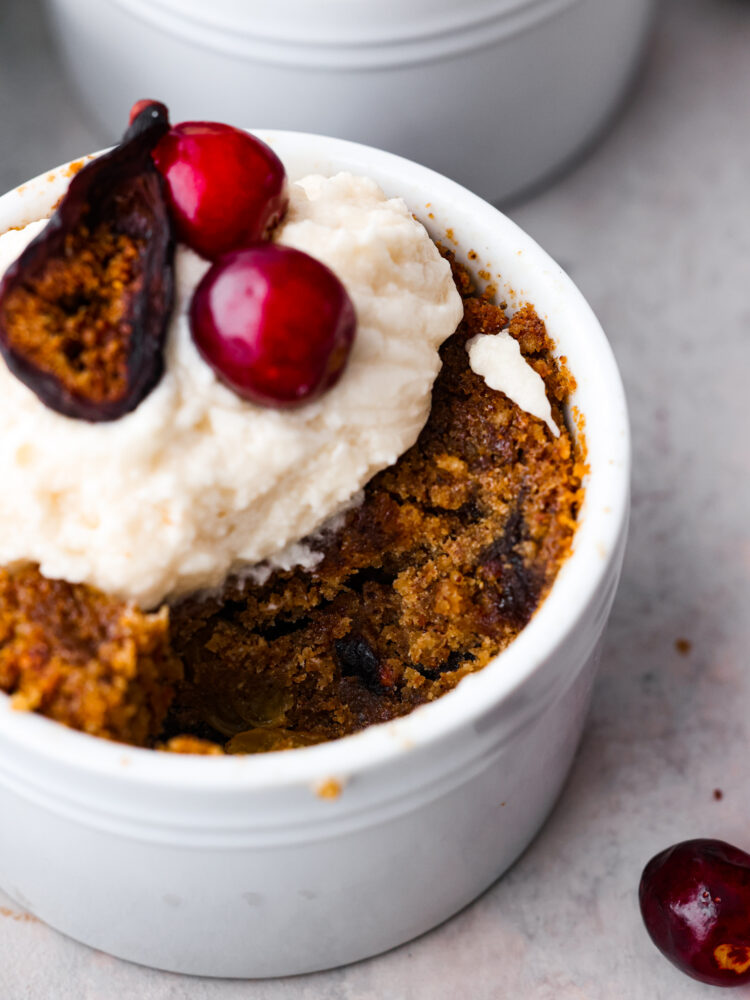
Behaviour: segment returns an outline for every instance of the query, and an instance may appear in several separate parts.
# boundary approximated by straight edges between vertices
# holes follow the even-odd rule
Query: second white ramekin
[[[174,117],[266,123],[365,142],[427,164],[495,202],[531,185],[557,168],[596,133],[621,96],[640,55],[654,0],[272,0],[48,0],[64,61],[82,101],[110,131],[138,97],[158,98],[169,104]]]
[[[83,942],[132,961],[185,973],[250,978],[300,973],[343,964],[393,947],[436,925],[473,899],[509,866],[537,832],[561,789],[580,736],[596,665],[598,644],[612,603],[621,564],[628,515],[629,437],[623,389],[609,345],[589,306],[561,269],[512,222],[473,194],[424,167],[368,147],[311,135],[260,131],[284,159],[291,177],[346,169],[373,176],[389,194],[400,195],[436,238],[452,237],[464,259],[471,249],[511,305],[534,302],[577,380],[570,416],[573,427],[584,426],[590,470],[574,548],[545,602],[515,642],[484,670],[463,680],[455,690],[410,715],[329,744],[261,756],[206,758],[160,754],[95,739],[35,715],[17,713],[0,694],[0,887],[38,917]],[[0,232],[44,216],[67,185],[66,170],[62,168],[0,198]]]

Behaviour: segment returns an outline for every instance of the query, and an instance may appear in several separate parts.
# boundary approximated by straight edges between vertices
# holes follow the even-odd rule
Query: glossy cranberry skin
[[[172,127],[153,151],[154,162],[167,183],[168,196],[179,239],[204,257],[213,260],[225,253],[265,238],[285,213],[288,203],[287,181],[284,166],[274,152],[263,142],[244,131],[225,124],[209,122],[185,122]]]
[[[679,968],[695,979],[715,986],[732,986],[750,983],[750,854],[721,841],[708,839],[697,839],[679,843],[658,854],[646,865],[640,883],[639,896],[641,911],[647,929],[656,946]]]
[[[287,407],[314,400],[338,380],[346,363],[356,331],[355,309],[342,283],[322,262],[298,250],[265,242],[227,255],[214,263],[196,289],[192,300],[190,318],[192,335],[201,355],[227,385],[244,398],[266,406]]]

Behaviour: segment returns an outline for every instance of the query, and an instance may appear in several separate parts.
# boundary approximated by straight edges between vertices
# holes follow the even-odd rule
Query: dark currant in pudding
[[[750,854],[721,841],[709,839],[696,839],[677,844],[656,855],[645,867],[640,884],[639,897],[642,916],[651,938],[664,955],[685,973],[703,982],[718,986],[730,986],[750,983]]]

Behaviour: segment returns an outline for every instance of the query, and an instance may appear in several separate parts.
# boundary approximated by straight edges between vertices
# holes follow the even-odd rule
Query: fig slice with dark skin
[[[0,351],[10,371],[30,388],[46,406],[66,416],[92,422],[113,421],[133,410],[154,389],[162,376],[164,340],[173,302],[174,235],[163,180],[152,161],[151,151],[169,128],[167,109],[156,101],[143,105],[116,148],[89,163],[73,177],[67,192],[45,229],[28,245],[0,282]]]

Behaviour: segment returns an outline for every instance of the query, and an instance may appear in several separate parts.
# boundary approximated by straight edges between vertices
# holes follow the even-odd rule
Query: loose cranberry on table
[[[262,243],[224,256],[211,267],[195,290],[190,318],[193,338],[200,352],[220,378],[242,397],[263,405],[286,407],[311,401],[337,382],[347,361],[356,330],[356,313],[345,288],[332,271],[316,259],[300,251],[276,244]]]
[[[154,150],[152,158],[166,182],[170,204],[179,239],[204,257],[212,260],[225,253],[264,239],[283,216],[288,204],[287,179],[283,163],[266,144],[244,131],[225,124],[209,122],[183,122],[171,128]]]
[[[680,969],[700,981],[717,986],[730,986],[750,983],[750,854],[721,841],[708,839],[697,839],[677,844],[658,854],[646,865],[641,880],[639,894],[641,912],[647,929],[656,946]]]

